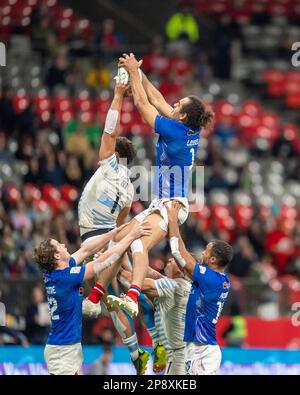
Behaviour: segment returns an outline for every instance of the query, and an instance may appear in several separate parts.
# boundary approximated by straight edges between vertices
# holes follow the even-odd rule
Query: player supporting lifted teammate
[[[98,236],[87,242],[71,256],[64,245],[51,238],[44,240],[35,250],[35,260],[43,272],[44,280],[51,317],[51,327],[44,354],[49,373],[53,375],[69,375],[80,374],[82,363],[82,349],[81,345],[82,321],[83,282],[92,278],[106,268],[114,264],[120,259],[133,240],[149,233],[149,228],[144,223],[138,228],[133,229],[124,239],[101,255],[101,257],[81,267],[75,265],[82,263],[88,257],[102,248],[115,237],[120,228],[115,229],[102,236]]]
[[[115,306],[119,306],[132,316],[136,316],[138,312],[137,301],[149,266],[148,257],[148,251],[165,237],[168,231],[168,216],[164,203],[172,199],[179,200],[182,206],[179,212],[179,221],[181,225],[188,217],[188,184],[192,171],[193,164],[197,154],[201,128],[209,124],[212,119],[213,115],[210,111],[206,111],[204,105],[200,99],[194,96],[185,97],[177,102],[173,107],[168,104],[160,93],[148,80],[143,73],[141,82],[139,71],[140,62],[136,60],[133,54],[124,54],[118,65],[126,68],[130,76],[130,84],[135,104],[145,121],[158,133],[159,137],[156,147],[157,154],[156,165],[156,172],[154,184],[155,188],[154,192],[155,198],[148,209],[142,212],[131,221],[130,227],[134,227],[146,217],[153,230],[152,235],[135,241],[131,246],[133,257],[133,274],[132,283],[124,299],[109,295],[107,301]]]
[[[190,291],[191,285],[190,279],[186,277],[178,267],[174,259],[170,258],[164,269],[164,276],[157,272],[157,279],[145,278],[142,289],[142,292],[152,299],[155,307],[155,324],[160,337],[167,351],[167,364],[165,373],[168,375],[185,375],[185,350],[186,344],[183,340],[186,307]],[[131,273],[122,269],[120,276],[129,281],[131,280]]]
[[[184,337],[184,341],[187,342],[186,353],[186,368],[187,374],[198,375],[212,375],[217,373],[221,363],[221,351],[216,340],[216,325],[229,292],[230,288],[230,282],[228,277],[225,272],[225,268],[231,261],[233,254],[233,248],[227,243],[220,240],[214,240],[208,244],[202,254],[203,258],[201,263],[197,262],[193,256],[186,250],[185,245],[181,237],[177,220],[180,207],[180,203],[173,201],[171,207],[167,207],[169,219],[169,233],[171,250],[174,257],[179,266],[193,281],[192,287],[187,304]]]

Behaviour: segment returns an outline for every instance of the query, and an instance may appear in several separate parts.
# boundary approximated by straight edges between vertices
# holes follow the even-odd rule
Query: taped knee
[[[143,253],[144,250],[142,241],[140,239],[136,239],[138,240],[133,241],[131,245],[131,250],[132,254],[137,253]]]

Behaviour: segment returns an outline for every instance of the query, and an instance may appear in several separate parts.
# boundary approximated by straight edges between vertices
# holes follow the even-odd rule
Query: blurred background
[[[166,1],[102,0],[85,1],[31,0],[0,0],[0,41],[5,43],[7,51],[6,67],[0,67],[0,298],[6,307],[6,327],[0,327],[0,374],[46,374],[42,351],[49,331],[48,310],[40,273],[32,259],[33,247],[49,235],[66,244],[71,253],[80,246],[77,212],[78,199],[85,184],[97,167],[98,148],[113,90],[112,78],[117,70],[116,59],[124,52],[129,51],[144,59],[143,70],[172,105],[181,97],[192,94],[199,95],[216,114],[213,129],[202,133],[196,164],[205,166],[205,207],[191,214],[182,229],[188,248],[198,255],[212,238],[220,238],[234,245],[234,258],[229,268],[233,288],[218,325],[219,341],[223,348],[222,373],[300,374],[300,330],[297,315],[300,305],[300,68],[292,65],[292,44],[300,40],[300,0],[170,0]],[[83,328],[85,371],[101,374],[134,372],[129,362],[129,354],[123,348],[110,318],[105,315],[96,320],[84,319]],[[137,150],[136,164],[142,164],[150,170],[155,155],[152,131],[142,120],[130,99],[125,99],[122,112],[122,133],[132,140]],[[151,252],[151,266],[161,272],[169,253],[167,243],[163,242]],[[152,341],[144,327],[135,322],[140,344],[149,347]],[[134,202],[131,213],[132,217],[145,208],[141,202]]]

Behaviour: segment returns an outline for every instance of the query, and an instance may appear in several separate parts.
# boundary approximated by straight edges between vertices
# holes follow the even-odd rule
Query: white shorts
[[[187,343],[186,352],[185,364],[186,368],[186,374],[191,375],[214,375],[218,374],[218,370],[221,364],[221,351],[219,345],[205,345],[198,343]]]
[[[46,345],[44,352],[44,356],[47,366],[49,373],[55,375],[74,375],[81,372],[82,364],[83,360],[83,356],[81,343],[75,343],[77,344],[65,345]]]
[[[133,218],[139,222],[141,222],[149,215],[153,213],[158,211],[163,218],[160,224],[161,229],[168,233],[168,213],[164,203],[173,200],[179,201],[182,205],[182,206],[178,214],[178,220],[180,225],[184,223],[188,217],[189,211],[189,206],[187,198],[173,198],[175,199],[167,198],[161,199],[154,199],[151,203],[148,209],[143,211]]]
[[[167,362],[167,366],[165,372],[166,375],[186,375],[185,362],[185,348],[181,348],[183,349],[173,350],[168,350]]]

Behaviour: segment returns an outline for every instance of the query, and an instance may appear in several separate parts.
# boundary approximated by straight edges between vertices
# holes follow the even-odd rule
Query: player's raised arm
[[[85,271],[84,280],[88,280],[94,277],[95,273],[97,275],[108,267],[109,267],[119,260],[120,258],[126,251],[133,241],[143,236],[147,236],[151,234],[151,228],[148,223],[145,221],[136,226],[117,244],[102,254],[99,258],[94,261],[90,262],[86,265]]]
[[[157,286],[156,288],[155,279],[146,277],[144,280],[142,288],[142,292],[146,294],[148,296],[152,298],[157,297],[158,295]],[[121,269],[118,276],[121,283],[127,288],[129,289],[132,278],[132,272],[127,270]],[[163,277],[162,275],[159,276]]]
[[[184,271],[193,279],[193,274],[196,263],[196,261],[192,255],[187,251],[184,243],[181,236],[178,223],[178,213],[181,207],[180,203],[176,201],[172,201],[170,207],[168,204],[169,202],[165,204],[168,212],[169,224],[169,235],[171,251],[174,258],[179,267]]]
[[[145,121],[154,129],[155,119],[158,114],[157,110],[149,101],[146,92],[144,88],[138,71],[140,63],[136,60],[135,56],[131,53],[130,55],[124,54],[123,57],[119,58],[119,65],[126,68],[130,76],[130,83],[133,97],[135,105],[138,109],[142,116]]]
[[[101,145],[99,151],[99,160],[101,161],[106,159],[113,155],[115,151],[116,141],[119,133],[120,127],[120,114],[123,100],[125,93],[129,86],[118,82],[115,84],[114,97],[109,110],[107,114],[104,129],[101,140]]]
[[[162,94],[159,91],[149,80],[145,74],[141,71],[142,75],[142,84],[146,92],[148,98],[151,104],[157,109],[160,114],[168,118],[171,118],[173,110],[173,107],[168,103],[166,101]]]
[[[96,237],[86,241],[81,247],[81,248],[74,253],[73,252],[72,256],[75,260],[76,264],[78,265],[83,262],[86,258],[96,253],[108,244],[108,242],[112,240],[116,236],[119,231],[123,229],[126,225],[127,224],[123,225],[118,228],[114,229],[107,233]]]

